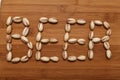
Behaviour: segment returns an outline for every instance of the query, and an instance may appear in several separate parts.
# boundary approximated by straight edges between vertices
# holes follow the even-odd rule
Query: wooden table
[[[12,79],[19,80],[120,80],[120,23],[120,0],[3,0],[2,7],[0,10],[0,80],[14,80]],[[95,44],[94,53],[94,59],[91,61],[87,60],[83,62],[79,61],[73,62],[64,61],[61,56],[62,52],[63,42],[64,44],[63,37],[65,33],[64,28],[66,21],[67,17],[72,17],[76,19],[81,18],[86,20],[88,24],[81,26],[77,25],[73,25],[72,30],[70,36],[72,38],[85,38],[87,43],[83,46],[77,45],[78,44],[73,45],[73,44],[69,46],[69,55],[74,55],[78,56],[78,55],[82,54],[87,56],[88,44],[88,34],[90,30],[89,28],[89,24],[91,20],[95,20],[95,19],[104,21],[108,21],[110,23],[112,31],[112,35],[110,39],[111,48],[112,54],[113,52],[112,58],[111,60],[107,60],[105,56],[105,50],[102,43],[98,44]],[[5,23],[8,16],[18,16],[27,17],[30,21],[31,26],[30,27],[30,32],[28,36],[29,40],[33,42],[34,46],[33,53],[33,55],[29,62],[25,63],[23,63],[13,64],[6,61],[6,53],[7,55],[6,46],[6,25]],[[53,37],[57,38],[59,41],[58,43],[53,45],[53,44],[44,45],[42,51],[43,55],[50,56],[56,55],[59,56],[60,60],[58,63],[48,62],[50,63],[44,63],[39,61],[35,61],[35,51],[36,53],[35,44],[35,39],[37,32],[37,26],[39,21],[40,20],[38,19],[43,16],[50,17],[56,17],[59,21],[59,23],[55,25],[47,24],[45,25],[45,29],[42,35],[43,35],[44,38],[48,38]],[[14,56],[18,56],[20,57],[24,55],[27,51],[27,47],[19,40],[13,40],[13,50]],[[102,27],[97,27],[95,30],[95,36],[101,37],[105,34],[105,29]],[[13,24],[13,33],[20,33],[23,29],[23,25],[21,24]]]

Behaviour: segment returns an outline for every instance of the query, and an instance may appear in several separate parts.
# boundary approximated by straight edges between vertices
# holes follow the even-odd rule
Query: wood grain
[[[120,26],[119,28],[120,20],[120,0],[4,0],[2,4],[2,8],[0,10],[0,80],[14,80],[12,79],[19,80],[120,80]],[[41,16],[54,17],[58,18],[59,22],[58,24],[54,25],[49,24],[45,24],[45,30],[43,33],[43,37],[46,38],[54,37],[58,39],[59,43],[52,45],[53,44],[48,45],[44,45],[42,51],[43,55],[50,56],[56,55],[60,57],[60,62],[56,63],[51,62],[49,63],[43,63],[39,61],[35,61],[35,54],[36,50],[34,47],[33,51],[33,55],[29,62],[25,63],[20,63],[16,64],[8,63],[6,60],[6,53],[7,55],[6,46],[6,27],[5,22],[8,16],[18,16],[27,17],[30,21],[31,26],[30,27],[30,32],[28,36],[29,40],[33,42],[34,46],[35,44],[35,37],[37,33],[37,27],[38,21]],[[77,61],[72,63],[67,61],[64,61],[61,56],[63,44],[64,28],[66,20],[68,17],[72,17],[78,19],[78,18],[82,18],[86,20],[87,24],[83,26],[75,25],[73,25],[70,37],[81,38],[85,38],[87,42],[85,46],[75,45],[70,45],[69,48],[69,55],[75,55],[77,56],[81,54],[85,54],[87,56],[88,37],[89,29],[89,23],[91,20],[98,19],[104,21],[106,20],[110,23],[112,31],[112,35],[110,40],[111,48],[113,55],[111,60],[107,60],[105,56],[105,51],[103,47],[103,44],[96,44],[94,49],[95,57],[94,55],[94,60],[90,61],[88,59],[84,62]],[[24,55],[27,51],[27,47],[19,40],[13,40],[13,50],[14,56],[20,56]],[[103,36],[105,32],[104,28],[98,26],[95,30],[95,36],[101,37]],[[21,24],[13,24],[13,33],[20,33],[23,29],[23,25]]]

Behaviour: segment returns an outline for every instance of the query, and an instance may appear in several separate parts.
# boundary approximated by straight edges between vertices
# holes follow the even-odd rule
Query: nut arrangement
[[[42,33],[44,30],[44,24],[48,23],[53,24],[55,24],[59,21],[55,18],[53,18],[41,17],[39,20],[40,23],[38,25],[38,32],[36,38],[36,47],[37,51],[35,57],[36,60],[38,61],[47,62],[51,61],[54,62],[58,62],[59,60],[60,59],[56,56],[49,57],[45,56],[42,56],[41,53],[42,49],[42,45],[45,44],[52,43],[50,44],[54,43],[57,43],[59,41],[55,38],[46,39],[48,38],[42,38]]]
[[[106,21],[103,22],[99,20],[93,20],[95,21],[91,21],[90,24],[90,30],[91,30],[89,34],[89,41],[90,39],[88,47],[89,48],[88,53],[88,57],[91,61],[93,59],[94,53],[93,52],[94,44],[102,42],[104,45],[105,50],[106,48],[106,56],[109,60],[111,58],[112,54],[111,49],[110,51],[110,47],[109,40],[112,32],[110,28],[110,24]],[[95,37],[94,36],[94,30],[96,26],[102,26],[107,30],[105,36],[101,37],[103,38]]]
[[[68,53],[68,44],[73,44],[77,43],[81,45],[84,45],[86,41],[85,39],[80,38],[78,39],[74,38],[70,38],[71,25],[75,24],[76,23],[80,25],[82,25],[86,24],[86,21],[82,19],[79,19],[77,20],[73,18],[68,18],[67,20],[67,24],[65,26],[65,30],[64,41],[65,43],[64,44],[62,56],[64,60],[68,59],[66,60],[73,62],[77,60],[81,61],[85,61],[86,60],[86,56],[85,55],[81,55],[77,57],[75,56],[69,56]]]
[[[29,41],[27,37],[29,33],[30,29],[29,27],[30,25],[29,20],[26,18],[18,16],[13,17],[9,16],[7,19],[6,23],[7,27],[6,32],[6,39],[7,45],[6,43],[6,48],[8,52],[6,58],[8,62],[16,63],[21,62],[27,62],[32,56],[32,52],[33,46],[32,42]],[[110,27],[110,24],[106,21],[102,22],[104,21],[96,20],[92,20],[90,23],[90,31],[88,36],[89,40],[88,45],[88,56],[89,60],[92,60],[94,57],[94,53],[93,48],[94,50],[94,45],[99,43],[103,43],[103,45],[106,51],[105,54],[107,58],[107,59],[111,59],[112,55],[112,53],[110,49],[110,42],[109,44],[110,37],[112,33],[112,31]],[[42,52],[41,54],[42,49],[42,45],[53,44],[58,43],[58,40],[55,38],[54,37],[49,39],[47,38],[42,38],[42,33],[44,30],[44,24],[48,24],[46,23],[53,24],[57,24],[58,22],[59,21],[55,18],[54,17],[50,18],[45,17],[41,17],[39,20],[38,28],[38,32],[36,36],[36,50],[37,50],[35,55],[35,59],[38,61],[45,62],[50,62],[50,61],[54,62],[58,62],[59,60],[60,59],[56,56],[49,57],[45,56],[42,56]],[[71,25],[78,23],[76,24],[81,25],[85,25],[86,23],[87,22],[83,19],[77,19],[77,20],[73,18],[68,18],[65,27],[64,44],[63,49],[62,56],[64,60],[69,60],[67,61],[73,62],[77,60],[80,61],[84,61],[88,58],[84,55],[80,55],[76,57],[77,56],[70,55],[68,54],[68,50],[69,44],[76,44],[76,43],[80,45],[84,45],[86,44],[86,40],[82,38],[77,39],[75,38],[71,38],[70,36],[71,28],[72,30]],[[19,40],[20,40],[25,44],[27,45],[28,49],[27,54],[21,57],[13,57],[12,48],[12,39]],[[101,37],[94,37],[94,28],[98,26],[103,26],[106,30],[105,36]],[[12,34],[12,29],[13,31],[12,24],[13,23],[17,23],[17,24],[21,23],[25,26],[21,34],[16,33]]]
[[[27,36],[29,32],[29,24],[30,26],[29,21],[27,18],[23,18],[19,16],[11,17],[10,15],[7,19],[6,23],[7,27],[6,33],[7,33],[6,39],[7,41],[7,49],[8,53],[6,57],[7,61],[10,62],[15,63],[22,62],[26,62],[32,57],[32,53],[33,45],[31,41],[30,43],[28,39]],[[22,58],[18,57],[13,57],[12,48],[12,39],[19,39],[27,45],[28,49],[28,50],[27,54],[21,57]],[[23,29],[22,35],[17,33],[13,34],[11,34],[13,29],[12,30],[12,25],[13,21],[15,23],[24,23],[22,24],[26,27]]]

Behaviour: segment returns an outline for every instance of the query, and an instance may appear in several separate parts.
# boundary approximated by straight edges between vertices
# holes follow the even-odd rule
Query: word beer
[[[7,19],[6,23],[7,27],[7,34],[6,38],[7,42],[7,50],[8,52],[6,58],[8,62],[16,63],[21,62],[27,62],[32,56],[32,52],[33,46],[32,42],[29,41],[27,37],[30,30],[29,29],[30,24],[28,19],[24,17],[21,17],[17,16],[13,17],[9,16]],[[106,55],[107,59],[110,59],[112,55],[110,48],[109,39],[110,39],[111,31],[109,23],[106,21],[103,22],[99,20],[94,20],[90,22],[90,29],[89,36],[88,53],[88,57],[91,61],[93,58],[94,54],[93,50],[94,46],[94,44],[99,43],[101,43],[100,42],[104,44],[104,48],[106,49]],[[55,18],[52,18],[42,17],[39,19],[38,28],[38,32],[36,36],[36,52],[35,57],[36,61],[48,62],[52,61],[53,62],[57,62],[59,61],[59,57],[57,56],[52,56],[50,57],[46,56],[42,56],[42,52],[41,54],[42,49],[42,45],[49,43],[51,44],[55,43],[54,44],[58,42],[59,41],[55,38],[46,39],[48,38],[42,38],[42,33],[44,30],[44,24],[57,24],[58,22],[59,21]],[[69,37],[71,30],[71,25],[73,24],[77,24],[82,25],[86,24],[86,21],[82,19],[79,19],[77,20],[73,18],[68,18],[66,22],[65,29],[64,41],[64,45],[63,49],[62,56],[64,60],[69,60],[67,61],[73,62],[77,60],[81,61],[85,61],[86,60],[86,56],[85,55],[73,56],[69,56],[68,53],[68,44],[74,44],[76,43],[80,45],[84,45],[86,42],[86,40],[82,38],[77,39],[75,38],[71,38]],[[27,45],[28,49],[27,55],[26,53],[23,57],[13,57],[12,48],[12,39],[15,39],[20,40]],[[23,23],[25,27],[22,32],[22,35],[18,34],[19,33],[12,34],[12,23]],[[94,37],[94,32],[95,26],[104,26],[104,27],[106,30],[106,34],[102,38],[96,37]]]

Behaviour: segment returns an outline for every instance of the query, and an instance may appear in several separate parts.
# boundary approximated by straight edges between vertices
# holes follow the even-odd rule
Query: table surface
[[[2,7],[0,10],[0,80],[37,80],[41,79],[42,80],[63,80],[67,79],[72,80],[120,80],[120,24],[120,0],[3,0]],[[105,54],[105,50],[102,43],[96,44],[95,43],[94,54],[94,59],[91,61],[87,59],[87,60],[83,62],[79,61],[73,62],[64,61],[61,56],[64,42],[63,39],[64,33],[65,35],[64,27],[66,23],[66,19],[70,17],[74,17],[73,18],[77,19],[81,18],[86,20],[87,24],[81,26],[76,24],[77,25],[73,25],[70,35],[71,38],[82,38],[86,39],[86,45],[82,46],[76,44],[74,45],[70,45],[68,50],[69,54],[69,55],[73,55],[78,56],[82,54],[87,56],[88,46],[88,34],[90,30],[89,28],[89,24],[91,20],[96,20],[107,21],[110,23],[112,31],[112,36],[110,37],[110,41],[109,41],[111,46],[112,56],[111,60],[106,59]],[[8,16],[19,16],[26,17],[29,19],[30,23],[30,32],[28,36],[28,39],[33,42],[34,45],[33,54],[32,58],[26,63],[23,63],[13,64],[6,61],[6,53],[7,55],[6,46],[6,25],[5,23]],[[49,38],[54,37],[58,39],[60,41],[56,44],[51,44],[45,45],[43,46],[42,55],[48,56],[52,56],[56,55],[59,56],[60,60],[58,63],[48,62],[50,63],[44,63],[39,61],[35,61],[35,51],[36,53],[35,44],[35,37],[37,33],[37,26],[39,22],[39,18],[43,16],[50,17],[55,17],[59,20],[58,24],[53,25],[51,24],[45,24],[45,29],[42,35],[45,38]],[[25,44],[24,44],[19,40],[13,40],[12,45],[13,43],[13,50],[14,56],[19,56],[19,57],[23,56],[27,52],[27,48]],[[97,37],[101,37],[105,34],[105,29],[102,27],[97,27],[95,30],[95,36]],[[23,29],[23,25],[21,24],[13,24],[13,33],[20,33],[20,35]]]

